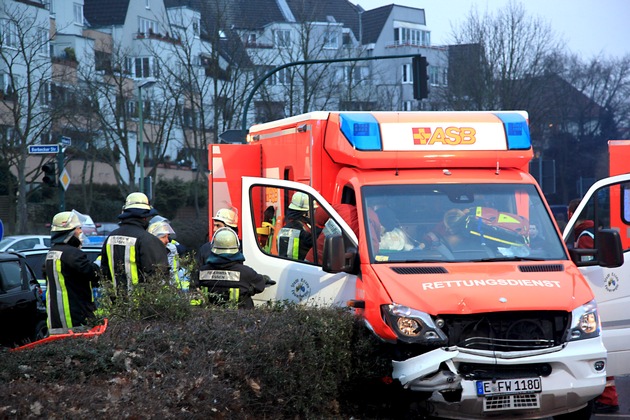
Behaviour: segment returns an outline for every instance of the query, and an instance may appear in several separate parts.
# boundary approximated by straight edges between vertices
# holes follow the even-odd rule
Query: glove
[[[276,284],[276,281],[270,279],[270,277],[266,275],[263,275],[263,277],[265,280],[265,285],[267,286],[271,286]]]

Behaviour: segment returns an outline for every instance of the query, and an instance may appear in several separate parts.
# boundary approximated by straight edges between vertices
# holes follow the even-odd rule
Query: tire
[[[32,337],[32,341],[37,341],[42,339],[48,337],[49,334],[47,322],[46,320],[41,320],[36,324],[35,331]]]

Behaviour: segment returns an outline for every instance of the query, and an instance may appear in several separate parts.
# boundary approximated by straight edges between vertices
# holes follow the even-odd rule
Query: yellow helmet
[[[138,192],[133,192],[128,195],[125,203],[123,207],[123,210],[135,208],[138,209],[151,210],[152,208],[149,203],[148,197],[144,193]]]
[[[174,235],[175,233],[169,223],[165,221],[156,221],[158,222],[151,223],[148,228],[147,231],[158,238],[163,236]]]
[[[305,193],[299,191],[294,193],[292,197],[291,202],[289,205],[289,209],[301,211],[307,211],[310,209],[309,200],[309,196]]]
[[[52,221],[51,228],[51,232],[67,231],[76,229],[77,227],[81,227],[81,223],[76,213],[72,211],[66,211],[58,213],[54,216]]]
[[[234,254],[238,252],[240,247],[240,243],[236,233],[232,229],[224,227],[217,230],[212,239],[212,246],[211,251],[216,254]]]
[[[218,210],[213,220],[216,220],[222,222],[226,225],[231,227],[236,228],[238,224],[238,216],[237,212],[233,209],[227,208],[223,208]]]

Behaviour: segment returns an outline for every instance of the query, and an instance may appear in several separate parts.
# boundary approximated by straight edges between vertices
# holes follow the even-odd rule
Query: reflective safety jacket
[[[46,304],[48,316],[49,329],[69,329],[86,323],[88,317],[92,316],[96,308],[93,299],[93,287],[97,286],[99,267],[90,261],[84,252],[77,247],[70,244],[54,244],[47,254],[44,266],[47,283],[47,293]]]
[[[209,258],[209,262],[200,267],[199,278],[199,285],[204,292],[208,294],[208,298],[211,303],[232,303],[236,304],[241,308],[253,308],[254,304],[251,296],[264,291],[266,279],[263,275],[259,274],[252,268],[242,264],[242,261],[230,261],[228,257],[223,259],[221,255],[212,254]]]
[[[277,243],[278,252],[280,256],[298,260],[304,260],[307,254],[313,245],[313,239],[310,226],[303,219],[292,219],[278,232]]]
[[[136,218],[130,218],[120,221],[120,227],[112,232],[104,242],[101,255],[102,259],[101,266],[104,276],[112,280],[116,288],[124,288],[128,290],[135,284],[145,282],[147,277],[159,272],[168,273],[169,269],[167,254],[163,243],[156,237],[145,230],[142,219]]]

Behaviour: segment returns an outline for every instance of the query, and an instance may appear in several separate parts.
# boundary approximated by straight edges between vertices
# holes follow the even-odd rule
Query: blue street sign
[[[28,153],[31,154],[54,154],[59,153],[60,149],[60,145],[32,145],[28,146]]]
[[[61,136],[60,143],[64,145],[69,146],[71,145],[71,138],[66,136]]]

